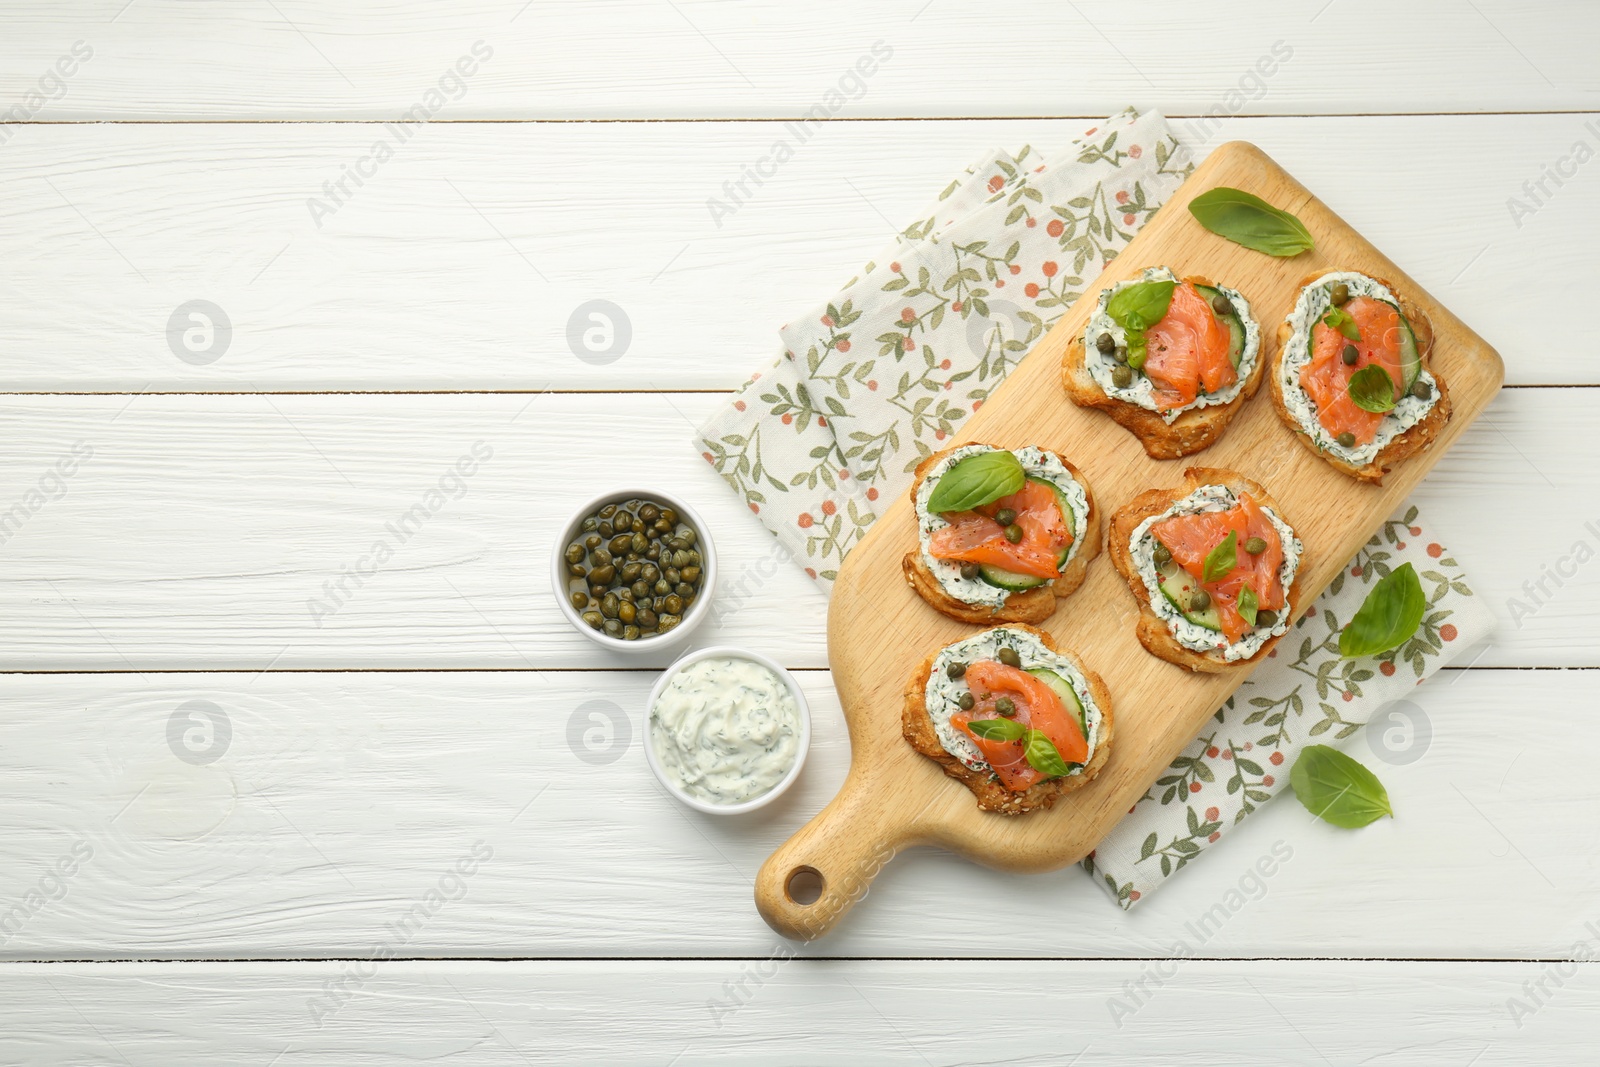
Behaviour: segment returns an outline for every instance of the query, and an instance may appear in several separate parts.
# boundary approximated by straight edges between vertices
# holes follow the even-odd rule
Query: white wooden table
[[[949,0],[817,5],[661,0],[600,4],[393,1],[334,10],[305,0],[104,0],[76,5],[10,0],[0,27],[0,513],[16,514],[0,545],[0,1062],[34,1064],[1078,1062],[1296,1063],[1489,1064],[1592,1061],[1600,975],[1566,961],[1600,953],[1598,599],[1600,370],[1588,332],[1600,238],[1600,10],[1587,3],[1324,2],[964,4]],[[799,947],[773,937],[751,905],[752,872],[838,788],[849,750],[825,661],[823,598],[788,568],[696,640],[743,643],[800,668],[817,721],[811,763],[794,792],[756,817],[710,820],[673,804],[650,781],[638,740],[653,667],[606,658],[564,625],[548,593],[545,557],[558,520],[599,485],[632,480],[688,495],[715,526],[729,578],[755,572],[771,540],[690,448],[689,432],[772,349],[775,326],[841,280],[947,177],[988,146],[1046,145],[1129,103],[1163,109],[1193,141],[1259,143],[1502,351],[1509,388],[1416,496],[1504,621],[1491,646],[1418,692],[1435,732],[1422,760],[1382,770],[1399,816],[1353,834],[1313,822],[1292,800],[1273,804],[1135,913],[1122,915],[1080,871],[1007,877],[930,850],[903,855],[830,939]],[[880,40],[893,54],[823,129],[720,226],[705,205]],[[308,604],[478,441],[493,458],[336,611],[315,621]],[[632,324],[626,354],[605,366],[578,359],[565,341],[569,315],[591,298],[614,301]],[[1267,890],[1201,941],[1190,928],[1279,840],[1294,851]],[[222,309],[232,333],[169,343],[169,318],[194,299]],[[442,82],[440,110],[381,160],[371,147]],[[1268,78],[1250,73],[1278,41],[1293,52]],[[1012,911],[1003,929],[971,923],[974,906]]]

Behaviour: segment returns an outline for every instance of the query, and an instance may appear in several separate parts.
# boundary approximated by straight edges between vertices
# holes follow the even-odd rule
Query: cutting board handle
[[[923,831],[916,816],[907,818],[896,804],[888,804],[870,779],[852,771],[837,797],[769,857],[759,871],[755,883],[755,903],[764,920],[782,936],[806,942],[826,934],[853,905],[865,897],[875,876],[902,848],[917,841]],[[802,892],[808,886],[814,890],[820,881],[820,894]]]

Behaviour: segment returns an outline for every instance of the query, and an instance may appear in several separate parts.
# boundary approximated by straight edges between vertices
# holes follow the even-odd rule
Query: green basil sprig
[[[1231,530],[1226,538],[1207,554],[1203,563],[1202,580],[1206,582],[1216,582],[1226,577],[1234,568],[1237,562],[1237,531]]]
[[[1333,825],[1345,828],[1357,828],[1370,824],[1385,815],[1393,817],[1393,811],[1385,788],[1375,775],[1358,761],[1331,747],[1319,744],[1310,746],[1301,752],[1291,772],[1290,780],[1294,793],[1303,805],[1316,816]]]
[[[1394,383],[1387,371],[1380,364],[1369,364],[1353,374],[1347,385],[1347,389],[1353,403],[1364,411],[1381,414],[1392,410],[1396,404]]]
[[[1022,739],[1028,732],[1028,728],[1014,719],[996,718],[971,720],[966,724],[973,734],[985,740],[1006,741],[1014,741]]]
[[[1189,211],[1206,229],[1242,246],[1277,257],[1291,257],[1314,247],[1314,240],[1310,232],[1298,218],[1249,193],[1234,188],[1218,187],[1197,196],[1189,203]]]
[[[1326,325],[1338,331],[1349,341],[1359,341],[1361,337],[1359,329],[1351,315],[1342,308],[1330,306],[1320,320]]]
[[[1255,626],[1259,607],[1259,598],[1249,583],[1245,583],[1237,600],[1236,609],[1239,615],[1251,626]]]
[[[1146,281],[1127,286],[1114,293],[1107,303],[1107,313],[1126,333],[1129,366],[1136,370],[1141,369],[1147,356],[1147,343],[1143,332],[1163,319],[1168,311],[1176,283],[1172,281]]]
[[[996,450],[967,456],[951,466],[939,480],[929,498],[929,511],[940,514],[974,509],[1022,490],[1026,479],[1024,469],[1014,453],[1004,450]]]
[[[1373,587],[1354,616],[1340,634],[1339,645],[1341,656],[1351,658],[1377,654],[1398,646],[1413,636],[1419,628],[1427,607],[1427,600],[1413,566],[1408,562],[1393,570]]]
[[[1042,731],[1031,729],[1027,732],[1025,755],[1030,765],[1036,770],[1048,777],[1061,777],[1070,773],[1070,768],[1054,744]]]

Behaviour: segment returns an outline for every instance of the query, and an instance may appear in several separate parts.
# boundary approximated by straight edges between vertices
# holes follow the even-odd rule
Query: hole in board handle
[[[792,870],[785,883],[785,894],[791,903],[804,907],[808,907],[816,902],[821,896],[825,887],[825,880],[820,872],[810,866],[801,866]]]

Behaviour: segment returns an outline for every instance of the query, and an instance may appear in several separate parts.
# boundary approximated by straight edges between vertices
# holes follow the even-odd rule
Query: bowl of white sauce
[[[645,751],[652,772],[670,793],[691,808],[714,814],[737,814],[757,809],[782,795],[799,775],[809,748],[811,730],[808,706],[795,680],[781,665],[760,654],[728,646],[716,646],[699,649],[679,659],[660,676],[649,697]]]

